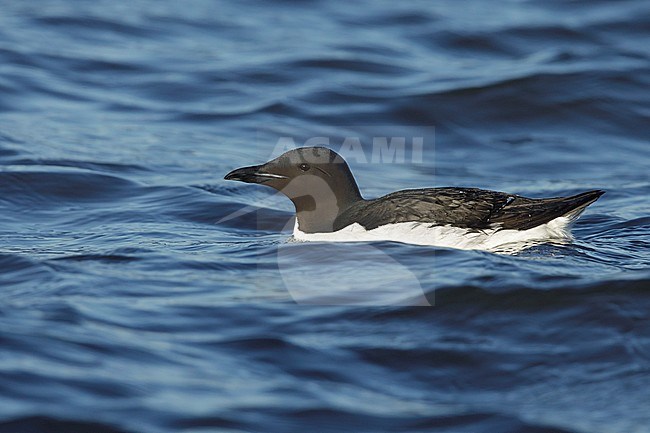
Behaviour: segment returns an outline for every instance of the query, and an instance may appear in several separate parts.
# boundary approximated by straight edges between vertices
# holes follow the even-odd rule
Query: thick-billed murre
[[[391,193],[382,197],[368,200],[363,198],[346,161],[336,152],[324,147],[306,147],[291,150],[264,164],[236,169],[226,175],[224,179],[267,185],[285,194],[294,203],[296,211],[295,238],[301,240],[335,241],[382,240],[470,249],[497,249],[504,244],[564,240],[570,239],[569,226],[587,206],[597,200],[605,191],[594,190],[567,197],[532,199],[513,194],[472,188],[447,187],[404,190]]]

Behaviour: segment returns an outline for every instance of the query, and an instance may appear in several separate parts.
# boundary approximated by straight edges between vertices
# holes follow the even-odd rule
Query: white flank
[[[297,220],[294,227],[293,236],[295,240],[302,241],[328,242],[389,241],[411,244],[474,250],[482,250],[504,252],[515,252],[531,246],[550,241],[561,242],[566,242],[572,239],[569,229],[573,218],[564,216],[553,219],[548,223],[526,230],[508,230],[490,229],[475,231],[449,226],[432,226],[426,223],[410,222],[391,224],[368,230],[356,223],[335,232],[327,233],[305,233],[300,231]]]

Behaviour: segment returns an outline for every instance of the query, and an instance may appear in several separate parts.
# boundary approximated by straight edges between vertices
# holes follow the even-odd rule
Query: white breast
[[[572,239],[569,229],[571,219],[566,217],[559,217],[547,223],[528,230],[508,230],[490,229],[475,231],[449,226],[433,226],[429,223],[408,222],[385,225],[371,230],[367,230],[357,223],[353,224],[335,232],[327,233],[305,233],[300,230],[297,220],[294,227],[293,236],[295,240],[302,241],[344,242],[373,241],[391,241],[411,244],[464,249],[511,252],[516,251],[538,244],[551,241],[560,242],[565,242]]]

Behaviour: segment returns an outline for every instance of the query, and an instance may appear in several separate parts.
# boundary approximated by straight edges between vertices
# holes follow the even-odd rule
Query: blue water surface
[[[646,1],[323,1],[41,1],[3,2],[0,17],[0,432],[517,432],[650,433],[650,92],[650,4]],[[328,137],[331,148],[355,150],[348,160],[367,198],[399,189],[432,186],[472,186],[538,197],[566,195],[597,188],[608,191],[574,225],[575,242],[567,245],[545,245],[508,255],[387,243],[330,244],[290,242],[293,210],[289,201],[264,188],[221,180],[231,168],[266,162],[289,138],[298,146],[315,137]],[[373,159],[373,137],[406,137],[407,155]],[[426,139],[420,159],[409,146],[417,136]]]

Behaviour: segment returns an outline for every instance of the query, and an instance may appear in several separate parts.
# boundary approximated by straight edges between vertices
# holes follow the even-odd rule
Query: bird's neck
[[[308,195],[294,198],[292,200],[296,208],[296,216],[299,230],[305,233],[327,233],[335,231],[335,222],[338,217],[356,203],[364,201],[356,185],[353,186],[356,187],[335,196],[323,197],[319,197],[317,201],[313,196]]]

